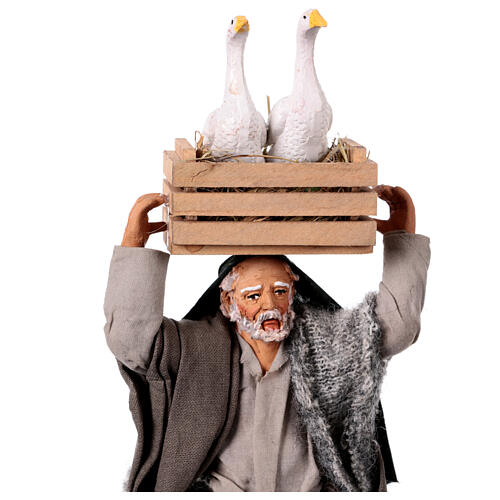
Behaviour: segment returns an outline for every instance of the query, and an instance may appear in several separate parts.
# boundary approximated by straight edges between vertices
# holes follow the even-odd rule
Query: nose
[[[261,303],[262,309],[267,310],[275,309],[276,308],[275,297],[274,293],[269,290],[267,290],[262,293],[262,301]]]

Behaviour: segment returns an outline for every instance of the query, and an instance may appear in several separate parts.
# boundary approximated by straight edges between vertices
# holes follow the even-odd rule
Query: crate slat
[[[227,245],[231,246],[252,245],[309,246],[366,246],[375,244],[375,221],[314,221],[265,221],[261,222],[219,221],[189,221],[181,220],[171,217],[169,228],[173,242],[178,245]]]
[[[190,193],[184,192],[170,186],[165,181],[164,186],[164,193],[169,195],[170,215],[233,216],[346,216],[377,215],[377,194],[373,192],[345,193],[339,192],[322,192],[250,193]]]
[[[208,245],[181,245],[171,244],[168,248],[172,254],[185,255],[262,255],[293,254],[365,254],[373,252],[373,246],[286,246],[280,245],[276,246],[270,245],[256,246],[258,245],[246,246]]]
[[[176,162],[172,175],[171,184],[176,187],[355,187],[372,186],[377,184],[377,164],[369,159],[359,163],[260,163],[202,162]]]

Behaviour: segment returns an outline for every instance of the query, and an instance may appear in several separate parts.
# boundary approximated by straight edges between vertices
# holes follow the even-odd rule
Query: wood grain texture
[[[196,150],[186,139],[182,138],[175,138],[175,151],[181,160],[194,160],[196,157]]]
[[[172,244],[168,249],[171,254],[184,255],[264,255],[309,254],[367,254],[373,252],[373,246],[273,246],[269,245],[263,246],[235,246],[213,245],[180,245]]]
[[[170,211],[172,215],[236,216],[343,216],[376,215],[377,209],[377,194],[373,192],[345,193],[311,192],[265,193],[185,193],[165,182],[164,193],[169,193],[170,205]]]
[[[166,179],[169,183],[172,183],[173,175],[174,164],[176,164],[181,161],[179,157],[176,152],[172,151],[164,151],[163,156],[163,169],[164,175]]]
[[[173,244],[179,245],[202,245],[257,246],[263,245],[296,246],[371,246],[375,244],[376,236],[376,221],[355,221],[329,222],[317,221],[313,222],[305,221],[265,221],[261,222],[199,221],[183,221],[171,216],[169,229]]]
[[[351,139],[345,139],[349,163],[269,163],[257,164],[234,162],[215,163],[194,161],[196,152],[186,139],[175,139],[175,152],[164,152],[164,192],[169,195],[169,208],[164,210],[163,217],[170,225],[163,237],[171,253],[189,255],[217,254],[221,255],[242,254],[359,254],[372,252],[376,239],[376,223],[364,216],[376,214],[377,195],[366,188],[378,184],[376,163],[366,159],[366,149]],[[194,191],[200,187],[262,187],[266,188],[295,187],[350,187],[353,191],[346,193],[304,192],[272,193],[200,193]],[[185,220],[203,216],[302,216],[341,216],[360,217],[355,221],[273,221],[245,222]]]
[[[222,162],[218,163],[208,162],[181,162],[175,163],[171,184],[177,187],[339,187],[370,186],[377,185],[377,164],[369,159],[361,163],[238,163]]]
[[[347,146],[348,157],[351,163],[366,162],[366,148],[354,141],[346,138],[344,142]]]

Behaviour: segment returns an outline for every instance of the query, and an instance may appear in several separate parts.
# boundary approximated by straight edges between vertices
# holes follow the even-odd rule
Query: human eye
[[[279,289],[275,289],[275,294],[279,295],[283,295],[287,294],[287,289],[283,288],[277,288]]]
[[[260,294],[258,293],[250,293],[252,294],[248,294],[246,298],[249,300],[257,300],[260,296]]]

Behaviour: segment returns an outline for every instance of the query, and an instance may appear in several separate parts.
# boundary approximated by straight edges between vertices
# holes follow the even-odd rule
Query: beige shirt
[[[263,376],[258,359],[249,344],[236,333],[242,352],[240,360],[241,374],[237,417],[225,447],[212,467],[210,486],[215,492],[230,491],[246,491],[250,492],[263,491],[320,491],[321,487],[320,475],[313,456],[312,443],[306,434],[299,428],[297,416],[290,392],[290,364],[287,353],[282,342],[269,371]]]

